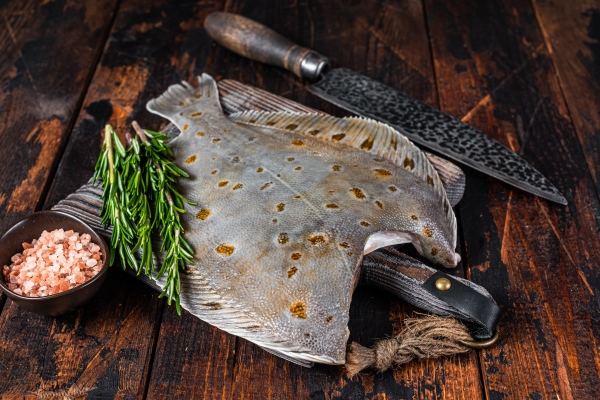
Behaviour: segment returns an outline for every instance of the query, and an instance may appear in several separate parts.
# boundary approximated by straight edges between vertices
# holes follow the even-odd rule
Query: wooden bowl
[[[89,225],[77,218],[66,213],[55,211],[43,211],[35,213],[14,225],[0,239],[0,267],[11,264],[11,257],[17,253],[23,253],[22,243],[31,241],[39,238],[44,230],[49,232],[56,229],[72,230],[81,234],[88,233],[91,237],[91,241],[101,247],[103,267],[96,275],[86,282],[64,292],[43,297],[29,297],[17,294],[8,288],[5,279],[4,274],[0,272],[0,287],[9,298],[22,308],[32,312],[45,315],[56,316],[74,311],[90,300],[99,290],[106,277],[109,265],[109,249],[105,242]]]

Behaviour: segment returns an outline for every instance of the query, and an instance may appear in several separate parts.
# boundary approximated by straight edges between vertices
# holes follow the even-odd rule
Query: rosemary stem
[[[105,137],[106,149],[108,153],[108,161],[109,179],[109,183],[111,186],[114,182],[114,158],[112,140],[112,126],[107,124],[105,128]]]
[[[132,124],[133,127],[136,132],[140,138],[142,142],[147,143],[148,143],[148,139],[146,134],[145,132],[140,126],[137,122],[138,121],[133,121]]]

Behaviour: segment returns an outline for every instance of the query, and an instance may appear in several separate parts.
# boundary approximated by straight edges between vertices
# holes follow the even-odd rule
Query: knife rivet
[[[441,277],[443,278],[439,278],[435,281],[435,285],[438,290],[442,291],[446,291],[450,289],[452,285],[451,281],[449,279],[445,278]]]

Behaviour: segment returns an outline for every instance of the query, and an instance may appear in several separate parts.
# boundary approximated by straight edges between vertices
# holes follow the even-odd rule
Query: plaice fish
[[[198,206],[188,206],[183,218],[187,239],[196,251],[192,275],[181,288],[181,304],[207,322],[291,359],[341,365],[345,358],[350,301],[359,273],[359,266],[363,255],[380,247],[411,242],[422,255],[437,264],[453,268],[460,259],[456,252],[456,221],[437,173],[421,151],[390,127],[374,121],[356,118],[341,119],[315,114],[245,112],[226,118],[220,107],[216,83],[204,73],[196,89],[186,83],[171,86],[162,96],[148,103],[148,110],[167,118],[182,131],[172,144],[176,158],[191,176],[180,181],[180,191]]]

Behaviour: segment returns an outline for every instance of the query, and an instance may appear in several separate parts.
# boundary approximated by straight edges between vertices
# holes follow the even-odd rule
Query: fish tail
[[[148,102],[147,107],[148,111],[161,116],[169,120],[179,128],[183,132],[189,126],[196,122],[208,113],[215,113],[223,114],[219,99],[218,89],[215,81],[209,74],[203,74],[197,78],[199,83],[196,88],[184,81],[180,84],[172,85],[160,96]]]

